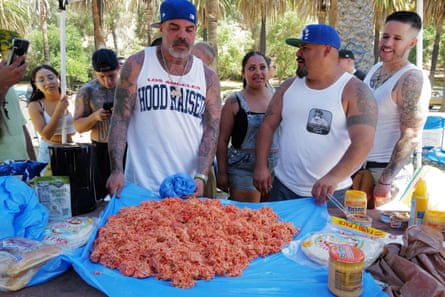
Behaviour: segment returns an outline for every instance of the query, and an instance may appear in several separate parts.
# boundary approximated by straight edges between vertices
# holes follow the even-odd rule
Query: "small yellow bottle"
[[[414,191],[412,195],[410,217],[409,226],[418,224],[419,225],[423,223],[423,219],[426,211],[428,207],[428,197],[427,186],[426,181],[422,178],[420,178],[417,183]]]

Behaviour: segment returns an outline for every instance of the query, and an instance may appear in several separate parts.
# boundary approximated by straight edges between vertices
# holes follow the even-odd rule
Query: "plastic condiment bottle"
[[[416,185],[416,187],[413,193],[411,202],[411,206],[409,226],[414,225],[419,225],[423,223],[423,219],[428,206],[428,197],[426,181],[422,178],[420,178]]]
[[[329,260],[328,283],[328,288],[335,296],[342,297],[357,297],[361,295],[363,288],[364,255],[363,251],[359,248],[347,245],[332,245],[329,249]]]
[[[344,203],[345,208],[352,214],[362,215],[366,215],[367,203],[367,197],[366,192],[361,191],[357,190],[347,190],[345,194]]]

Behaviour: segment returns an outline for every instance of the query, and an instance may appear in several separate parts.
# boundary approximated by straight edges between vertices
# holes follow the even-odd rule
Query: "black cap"
[[[350,59],[354,60],[354,55],[352,51],[346,49],[342,49],[340,50],[339,51],[339,58],[352,58]]]
[[[92,63],[93,67],[96,72],[106,72],[115,70],[118,68],[119,64],[118,58],[113,50],[103,48],[95,51],[92,58]]]

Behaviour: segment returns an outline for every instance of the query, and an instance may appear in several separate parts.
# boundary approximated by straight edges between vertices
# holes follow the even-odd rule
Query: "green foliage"
[[[275,76],[280,82],[289,77],[295,75],[296,67],[296,55],[297,48],[286,44],[285,40],[290,37],[299,37],[302,30],[306,23],[303,23],[297,13],[289,10],[283,17],[278,19],[274,24],[269,23],[267,37],[267,41],[266,54],[272,58],[275,62],[276,67]]]
[[[66,39],[67,80],[70,88],[75,89],[92,78],[91,69],[91,56],[94,49],[93,23],[90,9],[81,9],[71,3],[66,11]],[[221,12],[225,20],[218,20],[218,74],[221,80],[241,80],[241,61],[244,54],[255,46],[252,34],[240,13],[236,6],[236,1],[223,1],[226,11]],[[280,82],[296,73],[296,59],[295,55],[297,48],[287,45],[285,39],[291,37],[298,37],[303,27],[308,21],[295,11],[288,11],[285,15],[274,21],[267,21],[267,35],[266,54],[274,59],[277,68],[275,76]],[[119,55],[127,57],[137,52],[143,48],[147,40],[146,33],[145,15],[142,4],[136,14],[133,9],[123,13],[122,6],[117,6],[114,15],[104,15],[105,37],[109,46],[114,47],[111,28],[118,28],[115,31],[117,40],[116,44]],[[24,37],[31,40],[30,52],[28,56],[29,70],[43,62],[42,32],[39,18],[34,16],[25,22],[28,26],[27,33]],[[50,55],[51,63],[60,70],[59,20],[60,12],[57,8],[57,2],[50,1],[49,31]],[[425,68],[429,68],[434,37],[434,29],[430,26],[424,29],[424,60]],[[439,55],[438,70],[444,65],[445,48],[442,44]],[[415,62],[415,50],[411,50],[410,60]],[[157,18],[158,9],[155,9],[155,21]],[[204,33],[199,30],[198,38]]]
[[[243,56],[253,47],[254,42],[251,36],[250,32],[242,29],[239,24],[229,21],[220,21],[218,24],[218,74],[220,79],[241,80],[241,64]]]
[[[81,84],[85,83],[92,78],[90,67],[91,56],[93,52],[93,48],[89,47],[86,48],[82,47],[82,37],[76,25],[68,24],[65,31],[66,39],[66,57],[67,87],[74,90]],[[30,72],[38,65],[44,63],[42,33],[39,31],[33,31],[27,36],[31,43],[29,52],[27,57],[28,67],[28,72]],[[50,24],[48,27],[48,40],[49,44],[51,65],[60,72],[61,68],[60,43],[60,29],[54,24]]]
[[[6,59],[9,52],[12,46],[11,41],[15,38],[21,38],[21,37],[17,32],[1,29],[0,30],[0,58],[5,59]]]

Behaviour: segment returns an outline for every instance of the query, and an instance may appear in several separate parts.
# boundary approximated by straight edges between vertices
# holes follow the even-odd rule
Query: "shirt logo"
[[[309,112],[308,120],[306,128],[308,132],[314,133],[316,134],[325,135],[329,134],[330,129],[332,120],[332,114],[330,111],[314,108]]]

